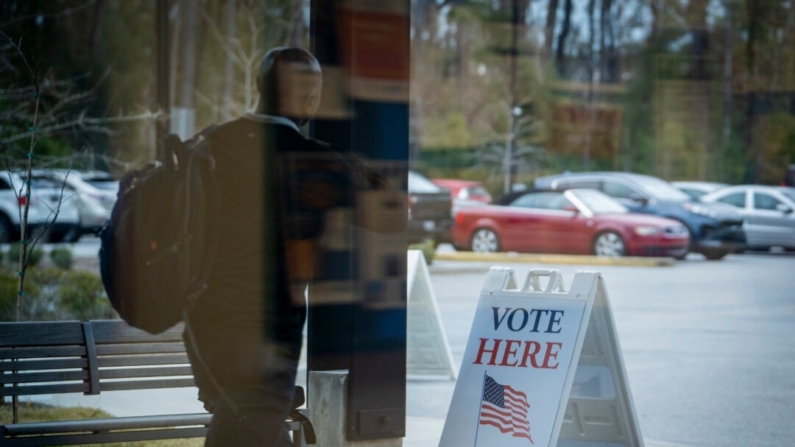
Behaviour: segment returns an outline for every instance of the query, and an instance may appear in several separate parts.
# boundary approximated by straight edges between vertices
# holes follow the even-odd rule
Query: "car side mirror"
[[[632,201],[644,206],[648,204],[648,199],[638,194],[631,194],[629,198]]]
[[[789,214],[793,213],[793,209],[790,207],[784,204],[778,204],[776,207],[776,209],[784,214]]]

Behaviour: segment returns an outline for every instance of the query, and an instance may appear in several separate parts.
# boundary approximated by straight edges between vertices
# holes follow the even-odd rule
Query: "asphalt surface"
[[[712,262],[696,256],[667,268],[594,267],[512,264],[520,278],[532,268],[560,268],[568,284],[577,270],[597,270],[603,273],[612,306],[631,388],[643,435],[648,444],[699,446],[790,446],[795,438],[795,344],[795,256],[784,254],[730,255],[722,261]],[[439,262],[431,268],[432,280],[447,335],[457,364],[461,362],[480,287],[489,265]],[[411,382],[409,386],[409,413],[431,419],[444,419],[449,402],[454,385],[431,382]]]
[[[795,254],[772,254],[732,255],[714,263],[693,255],[671,267],[644,267],[502,264],[514,268],[519,278],[532,268],[559,268],[567,285],[577,270],[598,270],[605,278],[641,430],[648,447],[700,446],[790,446],[795,438],[795,336]],[[491,263],[439,261],[430,267],[433,287],[456,365],[460,365],[482,282]],[[421,447],[437,446],[454,387],[453,381],[443,380],[409,380],[407,390],[408,433],[403,445]],[[161,392],[116,392],[93,396],[73,396],[42,399],[50,403],[70,405],[80,404],[102,408],[118,416],[200,411],[194,388]],[[99,244],[85,237],[74,249],[79,256],[94,256]]]

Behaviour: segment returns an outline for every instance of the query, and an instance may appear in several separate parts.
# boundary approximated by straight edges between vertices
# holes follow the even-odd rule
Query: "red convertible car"
[[[457,249],[481,252],[515,251],[520,252],[577,254],[593,254],[601,256],[667,256],[682,258],[687,254],[689,243],[689,232],[679,221],[648,215],[631,213],[622,205],[599,191],[586,189],[573,189],[564,192],[554,191],[538,191],[525,194],[515,199],[506,206],[487,206],[463,209],[457,214],[452,233],[453,244]]]

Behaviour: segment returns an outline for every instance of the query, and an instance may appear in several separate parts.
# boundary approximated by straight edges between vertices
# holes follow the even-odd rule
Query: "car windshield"
[[[628,209],[608,196],[596,190],[576,190],[570,191],[595,214],[620,213],[627,213]]]
[[[426,178],[414,172],[409,171],[408,176],[408,191],[411,193],[436,193],[441,191],[440,187],[436,185]]]
[[[669,183],[662,180],[651,177],[639,177],[632,180],[639,185],[650,195],[654,198],[660,200],[683,202],[690,201],[691,197],[679,190]]]

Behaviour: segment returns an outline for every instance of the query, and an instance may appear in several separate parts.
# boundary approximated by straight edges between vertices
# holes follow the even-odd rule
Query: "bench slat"
[[[86,358],[73,358],[71,359],[56,359],[34,360],[29,360],[13,362],[0,362],[0,371],[33,371],[59,369],[71,369],[88,368],[88,363]]]
[[[184,325],[180,324],[160,334],[156,335],[149,334],[144,331],[131,327],[125,324],[119,324],[119,320],[96,320],[91,322],[94,335],[97,345],[112,343],[140,343],[163,342],[179,342],[183,340],[181,335]]]
[[[82,329],[79,321],[69,321],[65,322],[45,322],[3,323],[3,333],[0,339],[0,347],[21,347],[69,345],[80,345],[84,343]]]
[[[36,434],[47,434],[70,433],[92,431],[103,431],[174,427],[204,425],[209,425],[212,415],[208,413],[196,413],[192,414],[160,415],[129,417],[121,417],[79,420],[22,423],[5,426],[6,434],[13,436],[22,436]]]
[[[99,375],[100,380],[112,379],[133,378],[158,377],[179,376],[192,376],[192,370],[190,366],[180,366],[176,367],[165,367],[143,368],[106,369],[100,370]]]
[[[194,387],[195,385],[194,379],[190,377],[190,378],[172,379],[146,380],[110,381],[101,382],[101,391],[117,391],[130,390],[153,389]]]
[[[58,357],[77,357],[84,356],[86,351],[85,346],[53,346],[49,347],[43,347],[21,348],[16,349],[8,348],[0,348],[0,359],[12,359],[35,358]]]
[[[4,374],[0,375],[0,383],[4,384],[15,383],[21,384],[26,383],[62,382],[65,381],[87,380],[89,376],[88,372],[84,370],[74,370],[70,371],[42,372],[27,372]]]
[[[162,343],[115,344],[97,345],[97,354],[101,356],[106,355],[141,354],[181,353],[186,351],[183,342],[166,342]]]
[[[190,427],[192,428],[142,430],[134,431],[125,431],[106,433],[94,433],[63,435],[35,436],[16,438],[9,438],[2,440],[2,445],[10,447],[32,447],[55,446],[67,446],[93,444],[104,444],[124,442],[145,441],[205,437],[208,429],[204,427]]]
[[[187,354],[162,354],[160,355],[152,355],[108,356],[100,356],[98,360],[100,368],[132,366],[178,365],[190,364]]]
[[[89,384],[85,383],[66,383],[62,384],[35,385],[15,386],[8,386],[0,387],[0,396],[19,396],[32,395],[53,394],[76,393],[84,393],[90,390]]]

